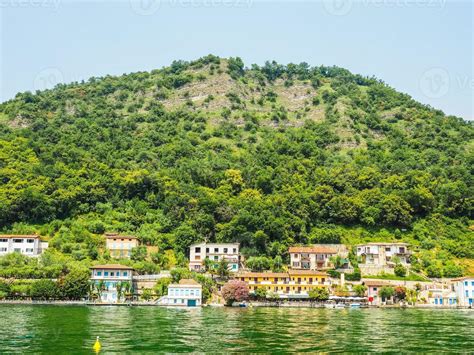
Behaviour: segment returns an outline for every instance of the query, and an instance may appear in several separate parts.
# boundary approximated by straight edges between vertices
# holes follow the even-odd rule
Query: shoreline
[[[18,300],[0,300],[0,305],[25,305],[44,306],[48,305],[57,306],[76,306],[99,307],[153,307],[186,309],[205,308],[221,308],[226,306],[219,304],[210,304],[199,307],[171,306],[158,304],[150,302],[109,303],[95,303],[87,301],[40,301],[26,300],[22,301]],[[474,308],[470,308],[467,306],[458,306],[454,307],[450,306],[435,306],[424,304],[402,306],[398,305],[369,305],[353,308],[349,307],[341,308],[334,308],[326,307],[325,304],[317,304],[311,305],[307,304],[291,303],[275,304],[267,303],[263,304],[258,302],[245,305],[246,306],[234,305],[227,308],[240,308],[244,309],[253,308],[304,308],[308,309],[312,308],[327,309],[419,309],[442,310],[474,310]]]

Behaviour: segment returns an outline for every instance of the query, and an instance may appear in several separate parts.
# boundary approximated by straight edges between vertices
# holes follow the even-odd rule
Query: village
[[[158,274],[138,274],[132,267],[120,262],[130,258],[133,249],[139,247],[139,240],[133,236],[127,236],[116,233],[107,233],[103,236],[106,249],[117,262],[92,266],[90,277],[91,293],[84,302],[90,305],[148,305],[182,307],[199,307],[205,305],[251,307],[257,306],[350,308],[369,307],[407,307],[411,306],[435,308],[472,308],[474,301],[474,277],[463,277],[450,279],[404,278],[410,271],[410,247],[407,243],[395,242],[373,242],[357,245],[351,250],[357,261],[357,269],[352,265],[348,246],[341,244],[318,244],[302,246],[292,246],[288,248],[289,264],[280,266],[279,270],[256,270],[249,267],[240,252],[240,245],[236,243],[200,243],[191,245],[189,249],[189,275],[172,279],[173,270],[163,270]],[[15,252],[31,257],[39,257],[49,246],[37,235],[1,235],[0,240],[0,256]],[[209,291],[203,290],[203,285],[210,284],[216,285]],[[159,285],[162,290],[159,295],[155,291]]]

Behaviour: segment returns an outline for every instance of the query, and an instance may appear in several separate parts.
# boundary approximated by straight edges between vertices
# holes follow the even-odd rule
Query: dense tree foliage
[[[58,277],[68,272],[68,263],[76,261],[84,265],[105,258],[101,233],[112,230],[137,235],[143,244],[158,246],[158,252],[149,260],[143,248],[133,251],[133,261],[141,273],[184,264],[188,245],[206,239],[210,241],[240,242],[245,257],[254,257],[255,269],[281,269],[281,260],[287,262],[287,246],[298,243],[346,243],[351,245],[363,241],[408,241],[415,247],[414,266],[431,275],[456,275],[464,273],[457,260],[474,257],[474,239],[469,228],[472,217],[473,128],[470,123],[420,104],[373,78],[362,77],[337,67],[310,67],[307,63],[282,65],[272,62],[246,69],[240,58],[223,59],[208,56],[193,62],[176,61],[166,68],[114,77],[92,78],[86,82],[59,85],[53,89],[35,93],[25,92],[0,105],[0,228],[5,232],[38,232],[50,238],[50,246],[63,258],[60,264],[39,260],[3,260],[0,273],[6,277],[18,270],[34,277]]]

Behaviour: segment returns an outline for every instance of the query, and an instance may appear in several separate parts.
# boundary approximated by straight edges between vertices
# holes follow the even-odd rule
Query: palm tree
[[[214,264],[212,260],[207,257],[204,260],[204,266],[205,272],[208,272],[214,268]]]
[[[116,286],[117,296],[117,300],[119,303],[123,295],[123,286],[122,282],[118,281],[120,282],[117,282]]]
[[[101,300],[102,292],[102,291],[106,290],[106,284],[104,280],[100,280],[96,285],[96,287],[98,295],[99,300]]]
[[[131,296],[133,293],[133,289],[130,283],[131,282],[125,281],[121,283],[121,287],[124,292],[123,293],[125,294],[125,298],[126,300],[131,298]]]

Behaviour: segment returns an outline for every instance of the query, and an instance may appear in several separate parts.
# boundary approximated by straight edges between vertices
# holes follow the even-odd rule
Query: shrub
[[[222,287],[221,293],[228,306],[231,306],[235,302],[240,302],[248,299],[249,294],[249,290],[247,285],[245,282],[237,280],[231,280]]]
[[[397,276],[401,277],[405,277],[407,272],[407,269],[401,264],[396,264],[394,271]]]
[[[43,279],[34,282],[31,286],[31,299],[46,300],[57,299],[59,295],[59,290],[57,285],[54,281],[47,279]]]

